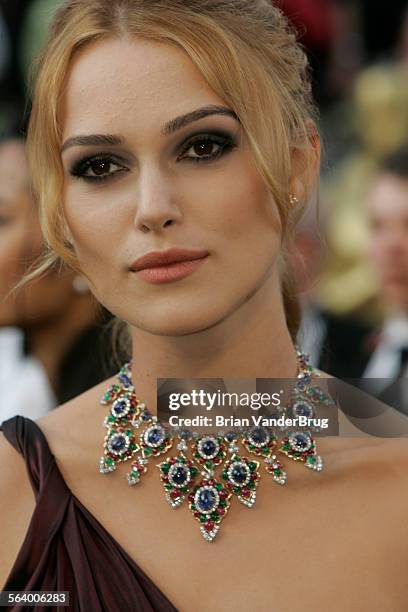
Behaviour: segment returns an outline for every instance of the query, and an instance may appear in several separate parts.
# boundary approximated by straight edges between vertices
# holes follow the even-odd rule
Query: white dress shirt
[[[35,420],[48,413],[56,404],[56,399],[48,381],[46,373],[41,363],[34,357],[24,355],[23,346],[23,332],[16,328],[7,327],[0,329],[0,423],[18,414]]]
[[[376,379],[376,392],[381,392],[390,384],[390,380],[397,379],[400,365],[400,353],[401,349],[408,346],[408,316],[403,313],[395,313],[387,318],[384,322],[381,335],[380,340],[370,359],[362,376],[364,378],[372,378]],[[404,368],[401,376],[408,377],[408,366]]]

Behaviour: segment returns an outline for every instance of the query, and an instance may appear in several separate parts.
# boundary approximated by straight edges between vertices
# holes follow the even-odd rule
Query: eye
[[[209,135],[200,135],[188,141],[184,146],[181,153],[178,157],[178,161],[185,160],[197,162],[215,160],[225,154],[236,146],[235,140],[230,136],[220,136],[213,134]]]
[[[119,172],[127,171],[128,169],[120,163],[112,158],[107,156],[98,156],[96,157],[88,158],[75,163],[70,170],[71,175],[91,182],[94,181],[101,181],[109,179]]]

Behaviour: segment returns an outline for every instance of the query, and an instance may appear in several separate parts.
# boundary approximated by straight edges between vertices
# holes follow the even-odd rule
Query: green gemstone
[[[291,448],[289,443],[284,443],[282,446],[282,450],[288,451]]]
[[[140,475],[139,471],[137,470],[132,470],[131,472],[131,476],[135,478],[139,477]]]
[[[254,481],[250,481],[246,486],[250,489],[251,489],[251,490],[255,488],[255,483]]]
[[[254,462],[250,462],[249,461],[248,466],[250,470],[251,471],[255,471],[257,467],[257,464]]]
[[[144,448],[144,454],[146,455],[150,455],[152,454],[152,450],[149,448]]]
[[[216,491],[220,491],[223,487],[224,486],[220,483],[216,483],[215,486],[215,488],[218,490]]]
[[[207,521],[207,516],[202,514],[201,514],[199,518],[199,520],[203,523]]]
[[[111,457],[107,457],[109,458],[106,458],[106,464],[111,465],[115,464],[114,463],[114,461]]]
[[[161,467],[161,471],[166,474],[167,474],[170,468],[170,465],[168,463],[164,463]]]
[[[219,506],[223,508],[227,507],[227,505],[228,505],[226,500],[220,500],[219,505]]]
[[[174,486],[169,483],[166,483],[165,485],[165,489],[168,490],[172,490],[173,487]]]
[[[205,462],[206,467],[209,467],[207,468],[211,469],[215,466],[214,465],[213,461],[209,460]]]
[[[266,447],[262,449],[262,454],[264,455],[268,455],[270,451],[270,449]]]
[[[194,467],[191,467],[190,470],[192,476],[194,476],[198,473],[198,469]]]
[[[240,461],[240,457],[237,456],[233,458],[233,461],[236,462]]]
[[[185,463],[186,461],[187,460],[183,457],[179,457],[178,460],[180,463]]]
[[[109,416],[107,420],[112,423],[116,421],[116,418],[115,417],[111,415],[112,416]]]
[[[196,506],[193,502],[190,507],[191,507],[192,510],[196,510]]]
[[[188,486],[184,485],[186,486],[181,487],[181,492],[185,493],[188,492]]]
[[[279,475],[281,474],[281,470],[278,468],[274,469],[273,471],[275,475]]]
[[[307,457],[306,462],[310,464],[314,464],[316,461],[316,457],[312,455]]]
[[[214,511],[214,513],[213,511],[210,515],[213,520],[217,520],[218,516],[219,517],[218,513]]]
[[[130,451],[131,450],[135,450],[137,449],[137,445],[133,443],[132,442],[129,446]]]
[[[132,430],[127,430],[125,431],[126,435],[131,436],[133,434]]]
[[[239,494],[241,491],[241,487],[238,486],[234,486],[232,490],[234,492],[232,493]]]
[[[225,470],[224,470],[221,475],[224,480],[227,480],[228,478],[228,472]]]

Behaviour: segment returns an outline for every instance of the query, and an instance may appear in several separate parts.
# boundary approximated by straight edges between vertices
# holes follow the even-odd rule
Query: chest
[[[73,491],[131,557],[181,612],[216,610],[290,612],[298,608],[315,612],[341,612],[354,609],[373,612],[405,612],[408,590],[404,568],[408,567],[407,558],[408,520],[405,537],[398,538],[395,526],[401,522],[397,507],[390,503],[392,494],[371,479],[352,479],[345,482],[322,474],[303,473],[301,466],[293,466],[291,483],[282,487],[263,477],[255,506],[249,510],[233,498],[231,506],[221,525],[220,532],[212,543],[205,542],[186,502],[180,508],[172,509],[165,500],[157,474],[147,474],[145,481],[131,488],[125,482],[125,468],[121,472],[105,475],[84,476],[70,483]]]

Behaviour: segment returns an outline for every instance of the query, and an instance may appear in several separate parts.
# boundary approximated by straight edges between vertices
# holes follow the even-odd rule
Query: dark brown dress
[[[48,611],[53,609],[89,612],[175,612],[178,611],[90,512],[86,509],[69,489],[60,472],[43,433],[33,420],[18,415],[3,422],[0,428],[7,439],[25,459],[29,477],[36,499],[36,505],[24,541],[2,591],[69,591],[70,607],[52,606],[24,606],[6,608],[18,612],[25,610]]]

